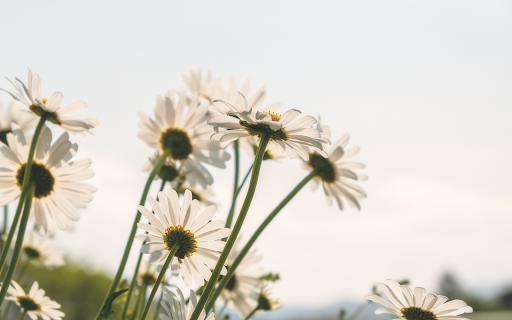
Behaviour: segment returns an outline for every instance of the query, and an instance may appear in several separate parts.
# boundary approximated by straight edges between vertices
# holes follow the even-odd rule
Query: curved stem
[[[236,269],[250,249],[255,242],[261,234],[270,223],[277,215],[288,203],[310,180],[316,176],[316,172],[313,171],[301,181],[282,201],[267,217],[261,224],[244,247],[240,252],[235,260],[231,263],[226,275],[222,279],[214,292],[209,300],[205,310],[210,310],[215,301],[221,293],[226,286],[230,279],[233,275]]]
[[[234,178],[234,182],[233,195],[231,207],[226,221],[225,227],[227,228],[231,228],[232,222],[234,216],[234,212],[236,205],[236,201],[238,194],[239,171],[239,141],[235,140],[233,145],[234,151],[235,173]]]
[[[19,320],[23,320],[25,318],[28,311],[29,310],[23,310],[23,311],[20,316]]]
[[[358,306],[358,308],[346,319],[349,320],[355,320],[366,307],[372,303],[372,301],[366,301],[362,303]]]
[[[0,275],[2,274],[10,247],[15,234],[18,223],[21,216],[22,211],[24,202],[25,202],[25,196],[21,197],[20,197],[17,209],[7,238],[4,244],[4,245],[0,259]]]
[[[141,317],[141,320],[145,319],[150,308],[155,295],[165,274],[165,273],[169,266],[174,256],[178,250],[179,248],[179,244],[174,244],[170,251],[169,255],[154,285],[150,295],[147,301],[146,306],[143,313]]]
[[[24,208],[20,223],[20,227],[18,233],[9,268],[0,291],[0,306],[2,305],[6,295],[9,287],[17,265],[21,251],[22,246],[26,228],[30,212],[32,201],[34,195],[35,189],[35,184],[30,184],[27,194],[27,199]]]
[[[120,281],[125,268],[130,251],[134,240],[135,234],[137,230],[137,224],[140,220],[142,214],[137,210],[136,216],[124,251],[122,259],[115,276],[112,284],[102,304],[99,309],[96,319],[99,319],[101,312],[106,301],[110,295],[114,292],[118,285]],[[151,185],[156,175],[160,169],[171,152],[170,150],[166,150],[161,156],[156,164],[153,169],[148,178],[139,204],[144,205]]]
[[[159,310],[160,312],[160,306],[163,296],[164,291],[162,289],[160,297],[157,303],[156,308],[154,315],[153,320],[158,320]]]
[[[2,234],[1,232],[2,237],[0,239],[0,250],[3,250],[3,237],[7,232],[8,214],[8,205],[7,203],[4,207],[4,220],[2,228]]]
[[[139,271],[143,255],[144,254],[140,253],[138,259],[134,273],[132,277],[132,281],[131,281],[128,293],[123,311],[122,315],[121,320],[124,320],[126,316],[129,305],[136,283],[137,276]],[[167,181],[162,179],[160,190],[161,191],[163,190]],[[144,241],[142,245],[143,245],[147,242]],[[146,234],[149,232],[145,232]]]
[[[21,190],[20,198],[17,209],[15,218],[13,221],[10,232],[9,231],[9,236],[5,244],[5,248],[7,248],[7,250],[2,251],[2,255],[0,259],[0,275],[2,271],[6,261],[7,253],[12,241],[13,237],[19,218],[19,214],[23,205],[25,197],[29,187],[30,181],[31,172],[33,160],[39,137],[45,122],[47,118],[47,115],[43,114],[40,119],[35,130],[34,135],[32,139],[26,164],[23,179]]]
[[[190,319],[191,320],[197,320],[201,312],[204,308],[208,299],[218,280],[220,273],[237,238],[251,204],[257,185],[259,174],[266,148],[270,139],[269,134],[265,134],[260,138],[260,142],[256,154],[249,187],[242,207],[232,231],[220,256],[204,291]]]
[[[259,310],[257,306],[245,319],[245,320],[249,320],[250,318],[254,316],[255,313]]]

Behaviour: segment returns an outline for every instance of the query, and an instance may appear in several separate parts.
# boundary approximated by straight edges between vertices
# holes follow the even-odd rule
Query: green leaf
[[[115,299],[125,292],[129,290],[128,289],[125,289],[118,291],[111,294],[105,302],[105,303],[100,315],[100,319],[108,319],[114,314],[114,310],[112,310],[112,304]]]
[[[275,281],[280,280],[280,278],[279,274],[268,273],[268,274],[261,276],[260,279],[261,280],[272,282],[277,282]]]

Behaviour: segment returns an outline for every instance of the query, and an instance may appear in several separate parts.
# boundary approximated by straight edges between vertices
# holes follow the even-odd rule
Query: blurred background
[[[26,81],[26,66],[41,75],[44,93],[64,92],[64,101],[85,100],[89,106],[79,117],[96,117],[102,125],[94,131],[94,137],[73,138],[80,146],[78,157],[91,157],[96,175],[91,181],[99,190],[72,232],[58,232],[57,241],[68,257],[68,266],[50,271],[31,268],[27,273],[39,280],[51,298],[61,303],[67,319],[90,319],[85,302],[74,306],[70,294],[101,301],[119,262],[147,175],[140,168],[152,152],[137,136],[137,111],[153,115],[155,97],[169,89],[185,89],[180,75],[193,67],[233,77],[239,82],[249,76],[253,89],[264,85],[267,90],[266,104],[281,101],[283,110],[294,108],[321,118],[332,130],[333,142],[347,132],[351,135],[349,146],[360,146],[362,150],[354,160],[366,164],[369,180],[358,184],[368,192],[361,209],[328,207],[323,193],[304,188],[269,227],[257,243],[262,269],[279,273],[282,279],[273,286],[273,295],[287,306],[276,313],[258,314],[255,319],[336,319],[341,309],[354,310],[377,281],[409,279],[411,285],[465,300],[478,311],[495,313],[468,315],[472,319],[510,319],[512,306],[512,258],[510,254],[512,214],[512,125],[512,4],[508,1],[319,1],[313,2],[285,1],[194,1],[186,3],[174,1],[83,1],[3,1],[0,12],[0,75]],[[261,221],[307,173],[297,160],[264,163],[258,189],[242,233],[247,240]],[[224,170],[212,168],[219,217],[226,217],[232,192],[233,162]],[[387,319],[372,315],[372,304],[360,318]],[[250,167],[250,157],[242,157],[242,173]],[[134,259],[129,260],[126,276],[133,270]],[[0,101],[9,104],[9,96],[1,94]],[[0,87],[10,89],[7,80],[1,80]]]

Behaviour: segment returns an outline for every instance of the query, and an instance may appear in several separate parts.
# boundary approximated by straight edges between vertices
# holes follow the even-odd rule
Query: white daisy
[[[271,293],[266,284],[262,284],[259,294],[257,298],[258,300],[258,304],[257,306],[258,310],[267,311],[272,311],[283,307],[285,305],[278,300],[271,297]]]
[[[165,313],[160,314],[160,319],[165,320],[189,320],[196,307],[198,302],[197,297],[194,291],[190,289],[190,302],[187,311],[186,301],[180,289],[176,287],[177,294],[175,294],[167,288],[164,288],[164,296],[161,302],[162,307],[163,306]],[[202,310],[197,320],[215,320],[215,314],[212,312],[206,319],[206,314],[204,310]]]
[[[257,307],[258,303],[255,294],[259,291],[261,283],[262,282],[259,277],[261,272],[254,270],[254,265],[261,260],[261,256],[256,254],[254,251],[247,253],[238,266],[224,289],[222,290],[221,295],[224,300],[228,302],[232,302],[240,314],[242,319],[244,319]],[[236,244],[229,254],[227,268],[230,269],[230,262],[233,262],[238,256],[240,251],[236,249]]]
[[[158,201],[151,197],[147,199],[155,214],[143,206],[139,206],[139,210],[150,223],[138,223],[139,227],[149,233],[137,235],[136,239],[148,242],[141,247],[141,253],[150,254],[150,263],[163,265],[174,245],[179,245],[179,249],[172,259],[171,263],[180,265],[183,278],[186,285],[191,285],[193,280],[200,286],[204,284],[204,280],[209,280],[211,273],[210,269],[214,268],[225,245],[225,241],[216,241],[230,235],[230,229],[224,227],[224,222],[219,220],[211,221],[216,211],[216,207],[212,205],[206,208],[202,213],[198,215],[199,207],[199,202],[192,199],[192,194],[188,189],[185,192],[180,210],[178,194],[175,190],[171,189],[167,192],[158,192]],[[226,269],[223,268],[221,275],[226,275]]]
[[[64,256],[63,252],[58,249],[54,240],[50,238],[43,238],[39,237],[35,231],[29,231],[25,236],[23,240],[22,249],[26,257],[32,261],[37,261],[41,262],[44,266],[49,268],[53,267],[57,267],[65,265]]]
[[[332,199],[334,197],[341,211],[343,207],[342,197],[346,199],[350,205],[354,206],[360,209],[359,201],[367,196],[364,190],[350,181],[354,180],[361,181],[368,179],[366,175],[361,173],[355,172],[354,170],[365,168],[365,165],[353,162],[346,162],[359,152],[359,147],[354,147],[345,151],[345,148],[349,140],[349,135],[345,134],[335,143],[331,146],[323,145],[328,154],[328,159],[317,153],[311,153],[308,161],[304,164],[304,168],[311,171],[316,170],[317,175],[311,182],[311,189],[316,190],[321,182],[329,205],[332,205]],[[318,129],[321,134],[325,136],[330,135],[330,131],[328,127],[319,124]]]
[[[208,111],[207,103],[201,102],[195,97],[188,101],[183,91],[178,94],[170,92],[164,97],[158,96],[155,111],[155,121],[144,114],[139,112],[139,121],[138,125],[140,129],[138,135],[146,144],[162,153],[168,149],[171,153],[170,158],[181,163],[180,165],[187,171],[194,172],[203,187],[214,182],[211,175],[201,163],[206,163],[221,168],[225,168],[225,162],[231,157],[219,147],[218,141],[210,140],[213,130],[205,122],[205,118]]]
[[[23,112],[14,107],[12,104],[9,107],[5,108],[1,102],[0,104],[0,141],[7,145],[6,137],[8,133],[12,132],[12,127],[11,123],[14,121],[25,131],[35,128],[38,118],[34,116],[27,112]]]
[[[63,134],[51,145],[52,135],[50,130],[45,125],[41,132],[34,156],[30,181],[36,183],[35,192],[31,211],[39,231],[42,235],[55,232],[55,227],[64,230],[72,228],[72,222],[78,220],[79,216],[75,204],[82,204],[92,201],[92,193],[96,191],[95,187],[81,181],[93,177],[93,171],[89,168],[91,163],[90,159],[71,160],[77,151],[78,145],[70,143],[68,132]],[[26,139],[24,132],[13,122],[13,132],[7,134],[8,146],[0,142],[0,207],[18,198],[21,192],[26,163],[32,138]]]
[[[216,204],[210,199],[213,197],[213,190],[209,187],[205,188],[199,187],[192,187],[188,181],[186,180],[183,181],[181,176],[177,181],[171,183],[172,188],[176,190],[178,194],[183,195],[186,190],[190,190],[192,194],[192,198],[199,201],[202,204],[207,206]]]
[[[138,274],[138,278],[142,285],[151,286],[155,284],[157,279],[159,275],[159,271],[156,269],[158,269],[156,265],[152,265],[149,261],[146,261],[140,266]],[[164,275],[164,278],[162,279],[161,286],[165,285],[168,281],[169,277]]]
[[[213,117],[208,120],[208,124],[213,125],[216,131],[216,136],[220,137],[220,143],[221,147],[226,147],[230,142],[240,138],[254,136],[260,138],[264,134],[270,134],[270,140],[269,145],[273,145],[279,150],[286,153],[292,159],[299,155],[303,160],[308,160],[308,147],[327,157],[327,155],[323,150],[322,143],[331,143],[328,139],[324,137],[315,129],[310,127],[317,122],[315,118],[311,116],[297,117],[302,113],[294,109],[288,111],[282,115],[273,112],[267,111],[262,112],[251,109],[247,111],[239,112],[235,107],[231,106],[232,112],[226,115],[221,114],[222,110],[213,105],[210,109],[215,110],[218,115]],[[218,128],[223,128],[227,130],[219,131]]]
[[[380,290],[383,291],[389,300],[389,302],[377,295],[369,295],[365,297],[368,300],[384,305],[386,308],[377,309],[374,313],[378,314],[389,313],[398,317],[392,320],[470,320],[459,315],[466,313],[470,313],[474,310],[461,300],[454,300],[447,302],[448,298],[444,296],[427,293],[424,288],[418,287],[412,290],[406,285],[401,285],[397,282],[393,280],[388,280],[377,285]]]
[[[37,280],[33,283],[27,295],[20,285],[13,280],[8,290],[8,295],[5,299],[13,301],[21,307],[23,312],[27,312],[27,315],[33,320],[37,320],[39,317],[45,320],[61,320],[65,315],[62,311],[58,310],[61,306],[61,305],[47,297],[44,290],[40,289]]]
[[[47,120],[61,127],[70,133],[74,134],[83,135],[91,129],[96,127],[100,124],[96,119],[88,118],[83,120],[69,116],[88,107],[84,101],[74,101],[66,105],[61,107],[61,103],[63,99],[63,94],[59,92],[55,92],[48,98],[43,98],[41,79],[37,73],[32,74],[31,70],[28,67],[28,80],[26,85],[18,79],[14,81],[7,79],[15,88],[15,92],[10,92],[3,90],[11,95],[16,100],[26,105],[36,116],[47,115]]]

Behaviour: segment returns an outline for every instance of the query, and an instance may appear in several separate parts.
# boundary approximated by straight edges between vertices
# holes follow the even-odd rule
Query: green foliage
[[[102,311],[101,310],[100,318],[107,319],[111,318],[111,316],[115,313],[112,309],[112,305],[115,299],[125,292],[129,290],[128,289],[125,289],[112,293],[106,301]]]
[[[339,316],[338,320],[346,320],[346,312],[344,309],[340,310],[339,315]]]
[[[268,274],[261,276],[260,279],[261,280],[272,282],[276,282],[276,281],[280,280],[280,277],[278,273],[274,274],[272,273],[268,273]]]
[[[81,320],[87,320],[94,319],[97,313],[106,293],[109,289],[112,279],[101,272],[91,270],[89,267],[76,263],[69,263],[65,266],[49,270],[42,266],[31,264],[28,268],[21,282],[22,287],[27,291],[34,281],[38,281],[41,288],[45,290],[47,295],[53,300],[61,304],[66,319]]]

